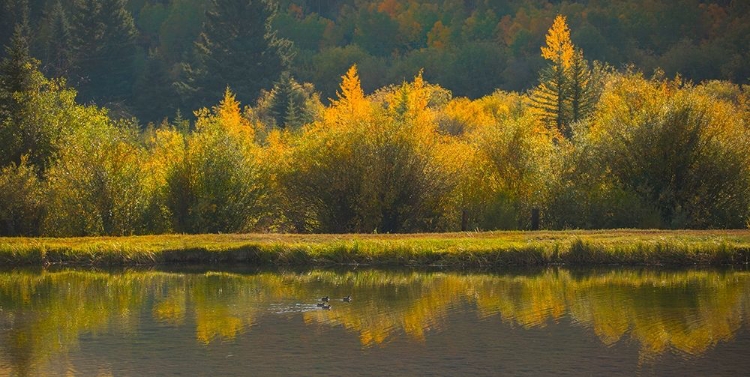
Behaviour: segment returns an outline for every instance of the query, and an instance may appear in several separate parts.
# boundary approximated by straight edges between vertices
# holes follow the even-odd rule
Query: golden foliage
[[[542,57],[553,62],[554,64],[563,66],[566,69],[570,68],[574,55],[574,48],[570,38],[570,31],[567,25],[565,16],[558,15],[554,21],[546,36],[546,46],[541,48],[542,53]]]

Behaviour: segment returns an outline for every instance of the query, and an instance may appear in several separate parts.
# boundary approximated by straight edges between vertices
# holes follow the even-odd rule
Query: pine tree
[[[16,117],[22,105],[15,98],[15,93],[24,93],[29,91],[38,86],[38,81],[39,77],[35,74],[39,65],[39,61],[30,56],[28,35],[26,33],[27,28],[17,24],[9,45],[5,49],[5,56],[0,64],[0,121],[4,121]]]
[[[78,4],[75,26],[75,44],[79,95],[85,101],[92,101],[102,104],[126,100],[131,96],[134,77],[134,62],[136,51],[136,31],[132,17],[126,9],[124,0],[83,0]]]
[[[588,62],[583,58],[583,49],[577,49],[572,60],[569,74],[570,82],[570,101],[571,121],[576,122],[584,118],[590,112],[593,105],[592,101],[592,80],[591,71]]]
[[[138,111],[136,115],[141,121],[148,122],[154,122],[159,121],[168,116],[174,114],[177,109],[176,92],[172,84],[167,66],[158,50],[154,50],[149,53],[149,56],[142,74],[136,82],[134,90],[134,104]]]
[[[85,101],[89,95],[87,94],[92,81],[90,72],[97,61],[100,39],[102,38],[104,26],[97,17],[100,8],[98,0],[80,0],[75,3],[75,10],[73,16],[73,30],[74,70],[70,78],[72,83],[79,91],[79,97],[83,97]]]
[[[72,67],[73,62],[72,39],[71,29],[66,12],[59,0],[56,0],[47,16],[47,21],[49,24],[50,35],[46,42],[45,51],[45,72],[54,77],[62,77],[67,76]]]
[[[11,44],[11,38],[13,37],[17,25],[21,25],[28,29],[29,17],[29,9],[28,0],[0,0],[0,45],[7,46]],[[0,51],[0,58],[7,56],[5,51]],[[28,36],[29,34],[27,29],[23,33]]]
[[[277,126],[282,128],[299,126],[306,122],[312,121],[307,108],[307,101],[311,94],[306,91],[291,75],[288,71],[285,71],[274,85],[270,95],[270,114],[273,118]]]
[[[0,166],[5,166],[11,162],[20,163],[22,154],[27,153],[35,141],[24,128],[23,112],[26,104],[19,96],[26,94],[41,86],[42,77],[38,71],[39,61],[30,56],[28,38],[24,26],[16,25],[14,34],[5,50],[5,56],[0,63]]]
[[[276,13],[275,3],[268,0],[212,0],[208,8],[203,29],[195,45],[196,63],[187,67],[188,79],[181,85],[183,93],[189,95],[196,107],[214,102],[221,97],[227,86],[231,87],[242,103],[254,103],[263,88],[268,88],[289,64],[290,56],[290,41],[277,38],[275,33],[271,28],[271,22]]]

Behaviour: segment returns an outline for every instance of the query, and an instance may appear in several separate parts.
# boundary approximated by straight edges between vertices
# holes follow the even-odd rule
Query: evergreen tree
[[[136,31],[132,17],[126,9],[124,0],[82,0],[77,7],[75,37],[78,83],[81,98],[85,101],[92,101],[102,104],[127,100],[132,92],[132,84],[134,80],[134,62],[136,51]]]
[[[37,139],[34,132],[30,132],[25,126],[23,117],[26,101],[21,97],[41,86],[43,78],[38,71],[39,62],[30,56],[28,38],[24,31],[26,29],[20,25],[16,25],[15,31],[10,43],[6,48],[6,55],[0,63],[0,166],[5,166],[13,162],[20,163],[22,155],[30,152]]]
[[[180,85],[183,93],[191,97],[194,108],[219,100],[227,87],[231,87],[241,103],[254,103],[263,88],[269,87],[289,65],[290,57],[290,42],[276,37],[276,33],[271,29],[271,22],[276,13],[276,4],[268,0],[212,0],[208,8],[203,29],[195,45],[196,63],[187,68],[187,80]]]
[[[0,45],[6,46],[10,45],[13,36],[15,32],[16,25],[22,25],[26,28],[28,28],[29,15],[29,9],[28,0],[0,0]],[[6,56],[6,51],[0,51],[0,58]],[[29,35],[28,30],[23,31],[27,36]]]
[[[28,35],[26,33],[26,29],[20,24],[16,26],[15,31],[9,45],[5,49],[5,56],[0,64],[0,121],[4,121],[16,118],[22,105],[15,97],[16,93],[24,93],[29,91],[38,86],[38,81],[39,77],[35,74],[39,65],[39,61],[30,56]]]
[[[150,52],[144,71],[141,76],[136,82],[134,90],[134,105],[137,110],[136,116],[143,122],[155,122],[159,121],[165,117],[175,113],[177,105],[176,100],[176,92],[172,84],[167,66],[158,50],[154,50]]]
[[[569,75],[570,87],[570,117],[572,122],[576,122],[584,118],[591,110],[593,106],[592,96],[593,84],[590,68],[588,62],[584,59],[582,49],[577,49],[571,62]]]
[[[104,26],[96,16],[99,11],[99,2],[96,0],[80,0],[75,3],[75,8],[73,16],[73,39],[74,61],[75,66],[71,79],[72,83],[79,91],[79,96],[86,98],[88,89],[91,84],[91,76],[89,72],[96,61],[99,47],[99,42],[103,33]]]
[[[49,36],[46,42],[45,51],[45,72],[54,77],[60,77],[67,76],[73,64],[72,37],[71,29],[66,12],[59,0],[56,0],[47,16],[49,32]]]
[[[311,93],[307,93],[303,87],[293,78],[289,72],[285,71],[281,75],[280,79],[275,83],[270,95],[270,114],[273,118],[277,126],[282,128],[299,126],[306,122],[313,121],[307,108],[307,101]]]

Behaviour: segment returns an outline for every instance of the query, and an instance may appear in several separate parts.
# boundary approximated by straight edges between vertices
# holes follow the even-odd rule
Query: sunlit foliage
[[[81,129],[65,138],[66,147],[61,152],[59,158],[47,173],[47,214],[44,225],[44,233],[62,236],[105,235],[129,235],[145,232],[144,217],[152,196],[152,188],[147,186],[148,174],[141,162],[145,156],[145,150],[135,142],[136,132],[132,125],[126,123],[114,124],[107,117],[106,112],[91,108],[82,110]]]
[[[292,147],[290,170],[282,173],[282,184],[288,191],[287,195],[304,208],[310,210],[311,217],[302,230],[314,230],[328,232],[402,232],[423,229],[440,229],[441,203],[448,191],[447,182],[432,156],[439,147],[441,140],[436,131],[422,77],[418,76],[413,83],[404,85],[385,96],[383,103],[375,103],[366,97],[360,85],[356,69],[352,67],[344,77],[338,97],[325,112],[322,120],[307,127]]]
[[[228,88],[221,103],[210,110],[204,109],[197,111],[196,131],[186,134],[175,131],[167,131],[160,135],[169,146],[168,153],[175,157],[167,162],[166,185],[166,200],[174,218],[174,231],[196,233],[239,232],[251,230],[263,214],[267,189],[265,178],[265,168],[258,162],[258,149],[255,143],[255,130],[240,109],[240,105]]]
[[[642,200],[658,209],[664,227],[687,227],[744,227],[750,200],[749,164],[750,137],[745,118],[738,117],[737,108],[733,104],[705,90],[680,80],[646,79],[638,74],[627,74],[610,80],[594,114],[589,136],[606,168],[624,188],[637,194]]]

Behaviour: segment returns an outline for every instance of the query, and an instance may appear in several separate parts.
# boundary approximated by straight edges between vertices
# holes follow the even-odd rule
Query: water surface
[[[684,270],[679,271],[616,269],[571,271],[561,267],[529,271],[474,273],[362,270],[340,271],[237,272],[93,271],[81,270],[0,272],[0,375],[103,375],[126,376],[159,375],[640,375],[741,375],[750,370],[750,273],[746,271]],[[331,296],[329,311],[317,306],[322,296]],[[351,294],[351,303],[340,300]]]

